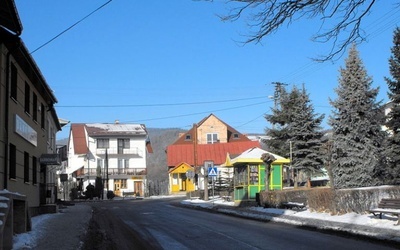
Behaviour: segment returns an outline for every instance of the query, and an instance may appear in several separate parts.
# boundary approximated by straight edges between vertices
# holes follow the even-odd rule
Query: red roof
[[[223,143],[209,144],[197,144],[197,161],[196,165],[199,166],[203,165],[204,161],[208,160],[212,160],[215,165],[220,165],[226,162],[227,152],[231,155],[236,155],[240,154],[249,149],[255,147],[260,147],[259,141],[244,141],[240,142]],[[194,166],[194,144],[172,144],[167,147],[167,163],[169,167],[174,167],[180,163],[184,162],[190,165]]]

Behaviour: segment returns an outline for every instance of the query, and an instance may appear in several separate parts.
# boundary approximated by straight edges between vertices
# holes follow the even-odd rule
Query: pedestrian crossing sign
[[[215,167],[209,167],[208,170],[208,176],[215,177],[213,176],[217,176],[217,168]]]

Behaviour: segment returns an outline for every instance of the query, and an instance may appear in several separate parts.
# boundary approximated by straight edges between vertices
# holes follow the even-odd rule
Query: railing
[[[111,175],[146,175],[146,168],[109,168],[108,170],[108,174]],[[98,175],[97,168],[93,167],[88,170],[87,168],[84,169],[83,174],[84,175],[96,176]],[[101,171],[100,175],[102,176],[105,174],[103,174],[105,170],[103,169],[101,169]]]
[[[110,155],[133,155],[141,157],[143,157],[143,151],[136,147],[134,148],[118,148],[114,147],[112,148],[107,148],[107,154]],[[99,155],[105,155],[106,153],[106,149],[104,148],[98,148],[100,149],[96,149],[96,154]]]

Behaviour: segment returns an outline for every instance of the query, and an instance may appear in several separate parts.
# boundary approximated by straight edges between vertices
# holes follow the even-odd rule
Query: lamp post
[[[88,135],[87,142],[87,149],[88,149],[86,157],[88,162],[88,186],[90,183],[90,164],[91,158],[95,158],[94,159],[96,158],[92,157],[90,146],[90,143],[95,143],[93,140],[93,142],[91,141],[89,136]]]

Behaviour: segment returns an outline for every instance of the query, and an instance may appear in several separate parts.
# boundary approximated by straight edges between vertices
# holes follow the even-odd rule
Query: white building
[[[68,146],[68,166],[66,169],[70,185],[78,188],[78,190],[85,191],[90,182],[94,186],[96,177],[100,177],[104,185],[104,191],[113,191],[117,196],[122,196],[123,192],[134,192],[142,196],[146,195],[146,154],[152,152],[148,135],[145,125],[141,124],[121,124],[117,122],[113,124],[71,124],[71,128]]]

